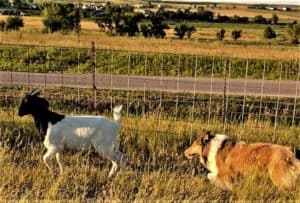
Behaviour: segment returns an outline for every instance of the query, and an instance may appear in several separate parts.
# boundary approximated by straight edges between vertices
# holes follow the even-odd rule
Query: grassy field
[[[277,40],[263,40],[262,37],[264,26],[241,25],[244,32],[243,37],[236,42],[233,41],[229,35],[230,31],[239,27],[239,25],[227,24],[196,23],[198,30],[191,40],[179,40],[174,38],[172,29],[166,32],[171,36],[166,39],[146,39],[142,37],[135,37],[131,38],[114,36],[112,37],[98,31],[97,25],[91,21],[82,21],[82,30],[79,43],[76,33],[62,34],[63,33],[42,34],[41,30],[43,29],[41,18],[37,17],[24,17],[25,28],[18,32],[8,32],[0,33],[0,43],[21,44],[46,45],[80,47],[91,47],[91,41],[95,41],[97,48],[108,48],[124,50],[137,51],[163,52],[174,53],[191,54],[215,56],[227,56],[239,58],[279,59],[299,59],[300,57],[298,53],[300,48],[296,46],[287,46],[285,41],[284,29],[278,25],[278,29],[281,33]],[[220,42],[215,39],[215,32],[222,28],[229,26],[224,42]],[[0,16],[0,19],[6,19],[6,16]]]
[[[43,164],[42,157],[44,150],[41,138],[37,136],[32,126],[24,125],[23,120],[17,125],[1,126],[1,137],[11,137],[20,135],[18,142],[19,147],[9,150],[2,147],[0,153],[1,173],[0,182],[1,186],[0,195],[1,200],[55,200],[68,201],[73,200],[82,201],[88,199],[129,202],[136,201],[212,201],[262,201],[266,202],[281,201],[300,201],[300,191],[299,187],[289,191],[280,191],[268,180],[262,178],[250,177],[236,185],[233,192],[222,191],[211,184],[207,181],[204,174],[200,173],[200,169],[197,161],[187,161],[183,155],[183,151],[195,135],[191,135],[184,130],[190,126],[182,122],[177,122],[176,135],[151,133],[152,129],[157,126],[157,122],[151,118],[135,120],[123,120],[123,128],[142,126],[140,131],[122,130],[120,135],[122,151],[128,155],[128,163],[125,171],[118,174],[111,182],[107,179],[110,163],[93,153],[89,155],[85,152],[65,152],[63,156],[63,162],[65,170],[62,175],[58,175],[58,167],[52,175]],[[279,143],[292,140],[299,132],[299,128],[291,129],[283,126],[280,132],[280,136],[271,138],[273,127],[266,122],[263,126],[264,130],[259,134],[254,134],[248,129],[241,130],[242,125],[232,125],[229,133],[232,138],[243,139],[244,137],[274,142]],[[161,122],[159,129],[174,130],[174,124]],[[1,118],[6,116],[1,111]],[[199,130],[203,127],[199,123]],[[26,143],[27,139],[31,141]]]
[[[188,161],[183,155],[183,151],[201,131],[208,128],[207,122],[200,119],[195,121],[163,119],[159,120],[155,111],[149,112],[143,118],[141,115],[131,114],[127,117],[125,112],[123,112],[122,128],[119,137],[121,150],[127,154],[128,160],[125,171],[118,174],[111,182],[107,179],[110,163],[93,152],[89,153],[85,152],[65,151],[63,157],[65,172],[60,176],[57,165],[54,173],[49,173],[42,160],[42,156],[46,149],[42,146],[43,138],[38,135],[30,117],[19,118],[16,114],[18,105],[23,94],[27,87],[13,87],[7,93],[13,97],[1,97],[0,120],[1,124],[0,131],[0,161],[1,165],[0,174],[0,199],[14,201],[20,200],[25,201],[41,200],[50,201],[56,200],[65,201],[74,201],[78,202],[87,200],[128,202],[163,201],[223,201],[227,202],[237,201],[292,202],[300,200],[300,179],[297,187],[289,191],[280,191],[267,179],[255,177],[246,178],[236,185],[233,192],[223,191],[210,184],[201,170],[197,160]],[[244,122],[233,122],[227,126],[227,133],[231,139],[250,142],[263,141],[293,146],[300,146],[300,130],[299,126],[292,127],[285,124],[278,124],[274,135],[274,124],[268,121],[261,121],[257,127],[257,120],[250,118]],[[65,100],[61,101],[60,97],[49,90],[46,91],[53,110],[70,114],[92,114],[91,109],[81,108],[79,112],[67,103],[67,99],[72,99],[70,90],[65,90]],[[218,119],[212,119],[209,128],[214,132],[222,132],[222,122]],[[105,115],[111,118],[111,114],[106,110],[101,108]],[[6,101],[11,105],[5,105]],[[121,95],[115,96],[120,99]]]

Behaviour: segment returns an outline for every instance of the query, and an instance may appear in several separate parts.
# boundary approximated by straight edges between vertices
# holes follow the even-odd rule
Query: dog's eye
[[[28,99],[24,99],[24,103],[28,103]]]

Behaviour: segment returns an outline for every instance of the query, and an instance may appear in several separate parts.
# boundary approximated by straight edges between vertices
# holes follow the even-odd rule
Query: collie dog
[[[206,132],[194,141],[190,147],[185,150],[184,154],[188,158],[198,157],[202,166],[208,170],[207,178],[217,186],[223,189],[232,190],[234,184],[240,176],[255,175],[261,175],[267,177],[269,177],[276,186],[281,189],[289,189],[294,186],[300,173],[300,150],[294,150],[290,147],[267,143],[257,143],[247,144],[243,142],[239,142],[229,141],[226,135],[219,134],[213,135],[209,132]]]

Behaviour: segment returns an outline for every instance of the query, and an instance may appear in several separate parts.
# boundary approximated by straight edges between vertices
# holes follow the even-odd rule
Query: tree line
[[[227,17],[218,15],[216,19],[214,20],[212,11],[199,10],[196,12],[191,12],[188,10],[181,11],[180,9],[176,12],[166,11],[162,8],[146,17],[141,13],[135,13],[133,7],[129,5],[123,6],[107,4],[103,9],[98,17],[94,18],[95,21],[99,27],[100,31],[106,32],[108,35],[131,36],[136,36],[140,34],[146,38],[150,37],[163,38],[166,36],[165,30],[170,28],[166,21],[169,19],[187,19],[191,20],[195,19],[199,19],[207,21],[221,22],[225,21],[238,22],[247,22],[246,18],[237,16]],[[79,33],[81,28],[80,26],[80,22],[85,15],[84,11],[81,7],[77,7],[73,4],[45,3],[41,5],[43,23],[45,27],[43,32],[50,33],[59,31],[64,32],[74,31]],[[179,23],[174,28],[174,35],[181,39],[185,37],[190,38],[197,30],[195,26],[190,25],[187,23]],[[0,31],[13,30],[17,30],[24,25],[23,21],[21,17],[9,17],[6,22],[4,21],[0,21]],[[296,21],[295,23],[286,25],[286,32],[292,43],[299,44],[300,26]],[[279,19],[277,15],[273,14],[272,19],[267,20],[262,16],[256,16],[253,20],[257,23],[268,23],[277,24]],[[264,31],[263,36],[269,39],[276,38],[277,35],[271,26],[267,26]],[[234,40],[239,39],[242,35],[242,30],[237,30],[231,31],[231,35]],[[224,40],[226,29],[222,29],[216,33],[216,38],[220,40]]]

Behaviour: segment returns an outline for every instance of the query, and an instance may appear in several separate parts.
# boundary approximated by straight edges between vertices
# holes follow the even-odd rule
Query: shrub
[[[175,32],[174,34],[180,38],[178,39],[183,39],[186,34],[189,39],[192,34],[193,33],[197,30],[196,29],[194,26],[190,26],[185,24],[181,24],[181,25],[175,27],[174,32]]]
[[[268,19],[267,19],[261,15],[258,15],[254,17],[254,23],[262,24],[266,24],[270,23]]]
[[[216,22],[224,23],[225,22],[229,22],[227,23],[231,22],[231,18],[225,15],[223,16],[218,14],[216,20]]]
[[[264,31],[264,38],[270,39],[275,38],[277,37],[275,36],[277,36],[275,31],[269,26],[267,26]]]
[[[224,39],[226,30],[222,28],[219,32],[216,33],[217,38],[222,41]]]
[[[241,37],[242,30],[233,30],[231,34],[232,34],[232,38],[235,40],[236,40]]]
[[[300,24],[290,24],[286,26],[286,30],[287,34],[290,39],[291,43],[296,44],[300,43],[299,42],[300,30]]]
[[[6,21],[6,29],[9,30],[18,30],[22,27],[24,27],[23,19],[21,17],[17,16],[12,16],[14,17],[8,17]]]
[[[276,13],[273,13],[272,16],[272,23],[277,24],[279,20],[279,18]]]

